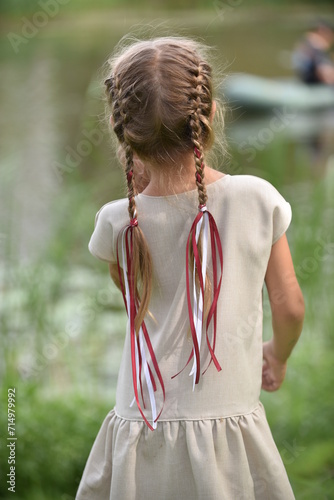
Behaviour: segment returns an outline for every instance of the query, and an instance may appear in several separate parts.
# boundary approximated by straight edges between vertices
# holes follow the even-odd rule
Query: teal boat
[[[323,84],[309,85],[305,84],[297,80],[289,79],[271,79],[249,74],[236,73],[229,76],[225,79],[221,86],[221,91],[231,107],[234,108],[242,107],[265,111],[270,109],[283,107],[300,111],[308,111],[326,109],[334,107],[334,86],[322,85]]]

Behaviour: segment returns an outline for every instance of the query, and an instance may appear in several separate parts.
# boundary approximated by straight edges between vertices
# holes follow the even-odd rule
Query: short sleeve
[[[111,224],[107,216],[107,210],[105,209],[106,205],[97,212],[95,219],[95,226],[94,231],[89,241],[88,248],[91,254],[97,258],[104,261],[110,262],[114,262],[115,258],[113,250],[113,229]]]
[[[290,204],[275,190],[275,196],[273,214],[273,235],[272,244],[276,243],[287,230],[290,224],[292,217],[292,213]]]
[[[274,245],[287,230],[291,222],[292,216],[291,206],[271,183],[264,179],[259,177],[248,175],[234,176],[239,179],[242,189],[239,193],[239,197],[246,210],[244,218],[249,219],[254,219],[254,224],[249,227],[258,227],[258,231],[255,230],[256,238],[265,238],[266,244]]]

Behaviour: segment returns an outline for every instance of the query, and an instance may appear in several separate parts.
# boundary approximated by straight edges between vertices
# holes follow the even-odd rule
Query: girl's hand
[[[262,380],[262,389],[271,392],[278,390],[283,382],[286,372],[287,366],[287,362],[283,362],[277,359],[274,354],[273,349],[273,345],[272,341],[263,343],[263,357]]]

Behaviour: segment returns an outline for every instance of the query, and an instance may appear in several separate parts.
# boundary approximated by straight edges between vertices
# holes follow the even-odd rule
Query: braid
[[[207,117],[208,113],[204,108],[208,105],[204,100],[208,93],[208,77],[210,73],[210,68],[204,63],[200,62],[195,70],[195,74],[194,89],[192,103],[192,112],[190,119],[191,140],[193,145],[196,171],[195,175],[198,192],[199,206],[205,206],[207,199],[206,188],[204,182],[204,170],[203,139],[203,128],[211,129],[210,123]],[[211,100],[209,104],[211,106]]]
[[[204,182],[204,158],[201,144],[199,139],[200,129],[200,123],[197,112],[196,114],[195,112],[194,117],[191,121],[191,136],[194,147],[194,153],[196,172],[195,176],[198,193],[199,205],[202,206],[206,204],[207,199],[206,188]]]
[[[124,130],[128,122],[128,118],[126,112],[126,98],[123,94],[118,80],[112,76],[105,81],[106,87],[106,92],[112,106],[113,117],[114,121],[113,129],[119,140],[122,145],[125,155],[126,164],[125,171],[127,183],[127,190],[129,202],[128,210],[130,218],[130,221],[136,219],[136,209],[134,196],[137,194],[135,189],[133,165],[133,152],[131,146],[126,142],[125,137]]]
[[[134,197],[136,193],[134,181],[133,164],[133,152],[130,146],[125,143],[126,170],[127,188],[129,203],[128,209],[130,220],[136,219],[136,208],[135,201]]]

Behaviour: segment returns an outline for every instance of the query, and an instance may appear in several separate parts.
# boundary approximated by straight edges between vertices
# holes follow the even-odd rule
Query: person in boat
[[[293,66],[299,77],[304,83],[311,84],[323,84],[334,85],[334,63],[330,51],[334,42],[334,26],[324,20],[319,20],[311,30],[306,33],[303,40],[299,43],[294,52],[293,57]]]

